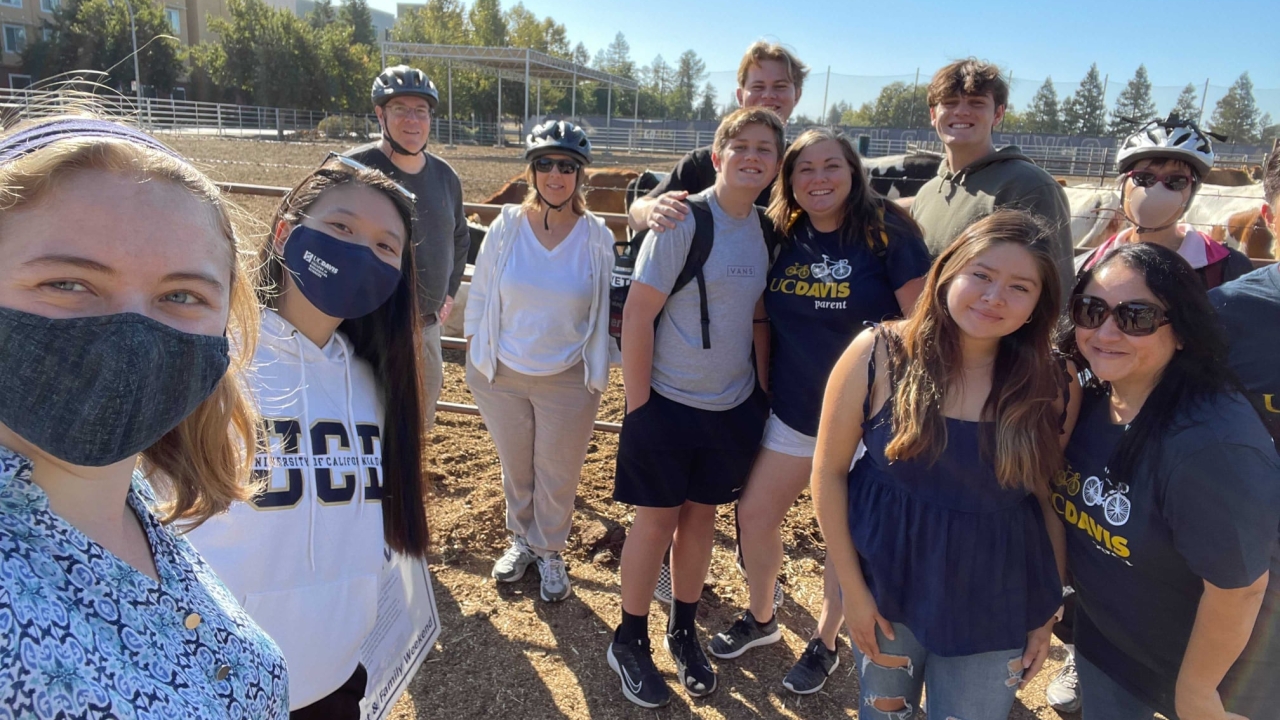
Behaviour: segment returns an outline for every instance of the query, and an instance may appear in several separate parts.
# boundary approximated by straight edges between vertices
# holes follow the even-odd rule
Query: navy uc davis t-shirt
[[[840,356],[867,321],[878,322],[901,314],[894,292],[908,282],[927,273],[932,261],[922,238],[890,215],[886,218],[887,246],[884,258],[878,257],[861,234],[842,245],[839,232],[825,233],[814,231],[806,216],[796,223],[771,269],[764,299],[772,330],[770,385],[773,395],[772,410],[789,428],[816,437],[826,380]]]
[[[1111,422],[1107,394],[1088,391],[1066,452],[1067,468],[1054,484],[1052,502],[1067,528],[1068,556],[1078,600],[1075,634],[1077,651],[1119,684],[1161,712],[1173,717],[1175,685],[1206,581],[1225,589],[1246,587],[1275,566],[1277,533],[1280,528],[1280,460],[1266,431],[1249,402],[1241,394],[1222,394],[1181,411],[1163,441],[1161,457],[1142,461],[1127,483],[1107,482],[1107,465],[1126,428]],[[1275,667],[1278,648],[1273,643],[1243,656],[1239,662]]]
[[[1229,365],[1239,377],[1267,426],[1273,438],[1280,438],[1280,266],[1270,264],[1209,291],[1209,297],[1217,311],[1230,348]]]

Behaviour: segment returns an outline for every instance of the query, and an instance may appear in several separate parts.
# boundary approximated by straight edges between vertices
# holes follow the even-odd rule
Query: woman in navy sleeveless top
[[[819,430],[812,483],[819,522],[842,589],[846,621],[856,646],[863,717],[914,711],[927,684],[930,717],[1004,720],[1019,689],[1038,672],[1048,652],[1051,624],[1060,605],[1064,531],[1051,507],[1049,485],[1062,466],[1062,444],[1080,395],[1049,348],[1061,294],[1045,225],[1028,214],[1005,209],[975,222],[939,257],[911,316],[860,335],[843,355],[829,379]],[[849,471],[859,441],[866,445],[866,455]]]
[[[709,650],[720,658],[737,658],[752,648],[777,642],[782,636],[774,611],[775,585],[784,557],[780,525],[809,482],[825,381],[841,354],[866,323],[900,317],[914,307],[932,261],[920,230],[903,209],[875,193],[867,182],[861,161],[848,138],[825,127],[803,132],[785,152],[768,214],[787,235],[770,272],[764,299],[772,339],[767,386],[771,392],[771,410],[762,443],[738,506],[740,553],[750,585],[750,607],[725,631],[712,638]],[[816,629],[805,651],[782,683],[797,695],[818,692],[838,665],[838,634],[843,618],[835,573],[825,569],[823,606]]]

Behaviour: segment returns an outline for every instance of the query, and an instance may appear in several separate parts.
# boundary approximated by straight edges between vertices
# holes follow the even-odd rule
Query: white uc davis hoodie
[[[268,480],[266,492],[250,503],[240,503],[191,532],[188,537],[254,619],[280,646],[288,662],[291,711],[310,705],[339,688],[357,668],[361,644],[374,627],[377,612],[378,578],[383,562],[381,435],[384,411],[370,364],[355,357],[349,342],[339,332],[321,349],[272,310],[265,310],[250,382],[266,426],[267,451],[255,456],[255,477]]]

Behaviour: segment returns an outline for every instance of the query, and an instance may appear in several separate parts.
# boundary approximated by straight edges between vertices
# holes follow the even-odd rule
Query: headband
[[[67,118],[40,124],[7,136],[0,139],[0,165],[9,163],[58,141],[70,139],[91,138],[122,140],[163,153],[185,163],[185,159],[175,151],[139,130],[105,120],[85,118]]]

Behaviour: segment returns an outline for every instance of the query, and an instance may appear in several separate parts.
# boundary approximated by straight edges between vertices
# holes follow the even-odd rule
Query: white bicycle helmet
[[[1148,158],[1160,158],[1182,160],[1195,170],[1198,180],[1203,179],[1213,165],[1215,158],[1209,133],[1202,131],[1192,122],[1171,113],[1166,120],[1153,119],[1124,140],[1119,149],[1117,157],[1117,169],[1123,174],[1140,160]]]

